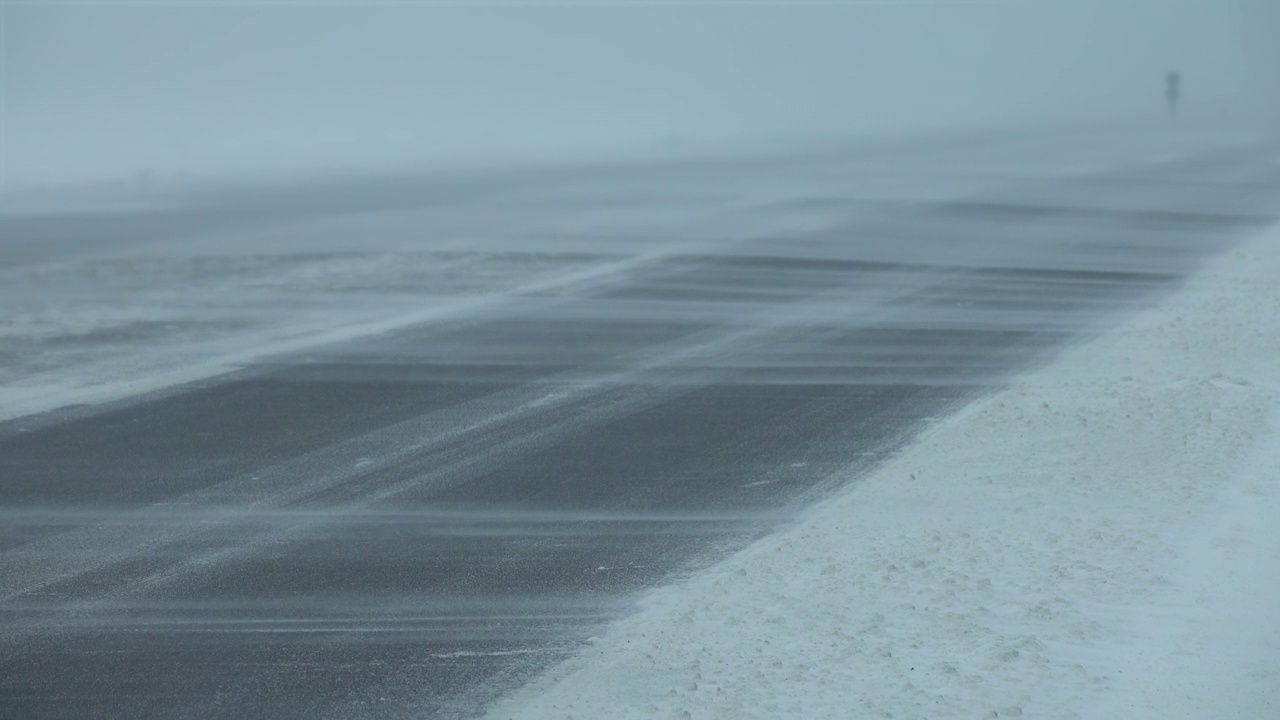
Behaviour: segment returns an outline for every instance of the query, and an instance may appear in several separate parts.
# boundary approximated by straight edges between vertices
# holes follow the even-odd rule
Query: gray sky
[[[1236,117],[1260,109],[1279,83],[1280,3],[1244,0],[1134,2],[1049,0],[982,2],[932,0],[809,3],[499,3],[167,2],[97,3],[9,1],[0,15],[3,174],[11,184],[132,176],[145,169],[160,175],[274,172],[360,165],[433,164],[595,152],[679,141],[693,144],[753,137],[848,135],[1029,123],[1122,120],[1162,122],[1162,77],[1175,66],[1185,77],[1186,116],[1197,121]]]

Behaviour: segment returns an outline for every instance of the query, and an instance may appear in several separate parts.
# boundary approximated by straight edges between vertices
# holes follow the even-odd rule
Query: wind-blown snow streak
[[[554,297],[624,281],[669,259],[696,260],[730,254],[767,258],[785,255],[796,262],[773,270],[735,260],[716,275],[666,283],[594,309],[625,314],[626,320],[738,323],[797,295],[860,263],[906,264],[903,282],[887,285],[894,292],[905,288],[906,274],[943,273],[986,263],[1007,267],[1043,264],[1042,252],[1088,235],[1080,229],[1130,227],[1152,238],[1151,252],[1139,254],[1103,244],[1072,248],[1071,268],[1184,273],[1183,239],[1195,245],[1197,226],[1250,224],[1214,195],[1176,215],[1113,199],[1097,181],[1133,182],[1117,172],[1247,146],[1258,137],[1182,131],[1123,133],[1077,142],[1045,141],[1043,137],[938,139],[890,152],[829,146],[823,153],[582,168],[523,177],[499,173],[465,181],[444,176],[310,191],[263,187],[246,194],[260,204],[311,203],[256,227],[234,227],[245,200],[193,192],[141,210],[122,198],[112,211],[72,193],[40,210],[19,205],[0,212],[0,379],[0,421],[74,403],[94,403],[206,378],[275,355],[476,313],[535,296]],[[999,281],[1014,303],[985,317],[1005,328],[1055,329],[1056,317],[1020,300],[1050,278],[1001,278],[987,271],[973,280],[986,293]],[[962,297],[937,297],[923,323],[971,322]],[[705,295],[708,279],[759,287],[776,276],[782,286],[745,295]],[[1006,206],[968,201],[987,190],[1008,194],[1010,184],[1025,185]],[[810,301],[813,317],[838,315],[849,297],[833,297],[825,309]],[[405,206],[386,207],[388,194]],[[346,204],[330,215],[327,202]],[[1200,182],[1220,180],[1208,170]]]
[[[1211,264],[1173,298],[930,430],[892,461],[815,507],[796,523],[700,574],[647,596],[642,613],[618,623],[582,653],[493,708],[491,718],[701,717],[727,718],[964,717],[1270,717],[1280,706],[1274,670],[1280,663],[1280,620],[1272,604],[1280,585],[1280,424],[1280,378],[1273,361],[1280,353],[1280,232],[1273,232]]]
[[[557,661],[685,559],[712,563],[711,543],[742,547],[858,467],[871,468],[919,418],[1006,384],[1065,340],[1108,328],[1135,302],[1155,296],[1274,211],[1274,143],[1180,130],[942,140],[896,153],[832,148],[829,153],[581,168],[462,181],[404,178],[352,187],[275,188],[264,197],[217,197],[202,210],[129,211],[116,227],[103,215],[0,216],[29,235],[7,247],[0,297],[24,302],[8,319],[0,390],[20,390],[45,377],[53,398],[82,400],[120,380],[164,384],[160,369],[198,375],[206,366],[254,365],[235,375],[163,396],[4,422],[8,523],[0,523],[0,590],[11,616],[0,634],[15,687],[51,676],[71,696],[108,686],[101,699],[172,716],[171,708],[255,707],[302,715],[370,692],[430,712],[455,670],[484,688],[464,698],[471,711],[509,686],[483,673],[519,665],[530,673],[553,657],[493,654],[545,646]],[[887,646],[910,610],[877,604],[897,581],[953,581],[958,611],[977,618],[951,638],[955,647],[1005,643],[976,584],[988,560],[1035,566],[1008,543],[1017,533],[975,539],[903,537],[892,508],[874,503],[864,525],[878,534],[837,545],[879,548],[899,570],[882,579],[847,555],[832,573],[768,593],[804,593],[811,602],[745,619],[821,623],[834,612],[812,588],[846,594],[860,576],[867,607],[892,621],[856,616],[865,637]],[[284,668],[326,631],[325,663],[310,671],[246,669],[245,633],[264,640]],[[145,647],[87,677],[82,659],[115,647],[137,630]],[[422,650],[454,658],[404,674],[351,669],[398,666]],[[217,649],[184,665],[168,659],[198,632]],[[966,546],[970,554],[941,570],[907,561]],[[1024,421],[990,420],[1026,430],[1043,410],[1029,398]],[[226,686],[203,670],[216,660],[231,679]],[[22,699],[61,707],[57,694]],[[174,678],[196,681],[175,696]],[[262,633],[277,618],[281,636]]]

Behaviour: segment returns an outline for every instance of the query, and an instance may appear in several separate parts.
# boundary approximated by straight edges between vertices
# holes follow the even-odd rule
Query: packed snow
[[[1167,300],[929,429],[892,460],[815,506],[798,521],[708,569],[645,596],[638,613],[613,625],[582,652],[492,708],[491,718],[1061,718],[1280,717],[1280,434],[1280,231],[1272,231],[1211,262]]]

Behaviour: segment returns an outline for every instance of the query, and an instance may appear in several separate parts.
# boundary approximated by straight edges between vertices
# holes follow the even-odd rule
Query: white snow
[[[895,458],[813,508],[802,519],[705,571],[645,596],[640,612],[615,624],[584,651],[493,707],[492,718],[1120,718],[1280,718],[1280,365],[1280,231],[1273,231],[1214,261],[1166,301],[928,430]]]
[[[955,201],[989,190],[1004,192],[1027,176],[1049,180],[1245,145],[1258,139],[1253,133],[1213,134],[1189,128],[1153,134],[1145,126],[1140,133],[1120,129],[1083,143],[1027,136],[993,145],[943,142],[933,151],[866,152],[819,144],[831,152],[792,156],[782,150],[738,159],[739,164],[676,162],[559,172],[530,183],[498,171],[470,176],[476,188],[451,202],[301,219],[282,225],[137,241],[98,239],[6,257],[0,272],[0,421],[74,404],[94,404],[209,378],[281,355],[518,303],[529,294],[562,294],[615,280],[673,253],[740,252],[744,239],[800,236],[848,223],[848,208],[811,202],[814,198],[843,197],[896,202]],[[106,188],[0,196],[0,215],[68,215],[174,209],[203,198],[210,187],[196,183],[181,192],[140,193]],[[949,236],[922,233],[924,244],[875,243],[837,249],[859,260],[912,261],[926,248],[935,263],[1025,263],[1034,243],[953,241]],[[1066,202],[1061,197],[1037,197],[1034,183],[1017,194],[1028,202]],[[788,246],[787,252],[830,252],[820,244]],[[263,192],[290,190],[267,183]],[[1210,197],[1204,210],[1221,212]]]
[[[21,308],[0,318],[0,421],[74,404],[95,404],[213,377],[268,358],[476,312],[531,294],[561,292],[657,260],[660,252],[572,259],[465,254],[444,260],[429,251],[320,255],[290,264],[272,255],[195,257],[151,256],[77,259],[73,261],[0,269],[0,297]],[[386,291],[397,284],[411,289]]]

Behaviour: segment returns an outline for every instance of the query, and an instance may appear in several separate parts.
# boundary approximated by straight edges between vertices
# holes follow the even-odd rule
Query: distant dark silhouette
[[[1177,115],[1177,106],[1180,94],[1180,74],[1175,71],[1171,71],[1166,76],[1166,95],[1171,115]]]

